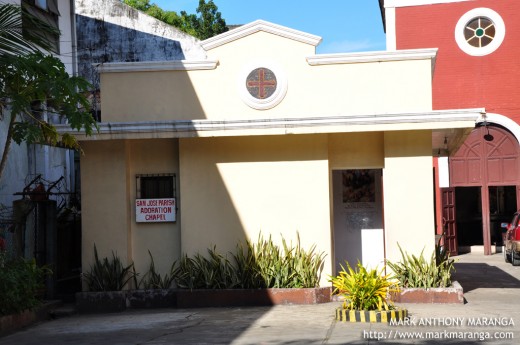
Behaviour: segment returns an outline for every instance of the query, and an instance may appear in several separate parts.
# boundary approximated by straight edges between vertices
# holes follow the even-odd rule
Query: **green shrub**
[[[209,259],[203,258],[199,255],[199,259],[205,264],[199,266],[203,268],[202,272],[205,279],[205,284],[207,288],[224,289],[236,288],[238,284],[238,278],[236,269],[226,255],[219,254],[214,245],[213,249],[208,249]]]
[[[155,289],[166,289],[173,286],[189,289],[222,289],[245,288],[310,288],[319,286],[320,277],[323,269],[325,253],[317,253],[314,245],[308,250],[301,248],[299,235],[295,246],[288,244],[282,237],[282,248],[275,244],[270,237],[266,240],[260,235],[256,243],[246,242],[245,246],[239,242],[234,253],[228,253],[233,260],[229,260],[228,256],[218,253],[215,246],[208,250],[208,255],[204,256],[198,253],[191,257],[185,254],[171,265],[169,273],[163,276],[156,271],[153,255],[149,252],[151,261],[148,271],[139,282],[133,264],[124,268],[118,257],[113,252],[111,262],[106,258],[99,260],[96,248],[94,245],[94,256],[95,260],[89,271],[82,275],[90,291],[113,291],[122,290],[129,280],[133,278],[136,288]]]
[[[233,260],[229,260],[227,256],[218,253],[215,247],[208,249],[208,258],[198,254],[190,258],[186,254],[182,257],[176,270],[176,285],[181,288],[198,289],[262,288],[294,288],[315,287],[319,286],[319,282],[324,262],[324,254],[315,252],[315,245],[309,250],[305,250],[301,247],[299,236],[296,246],[288,245],[286,241],[282,239],[283,249],[273,242],[271,236],[266,240],[260,235],[256,243],[246,242],[245,246],[239,242],[234,253],[230,253]]]
[[[388,275],[383,275],[383,270],[378,271],[377,269],[368,270],[358,262],[356,270],[352,269],[347,261],[347,270],[341,265],[341,270],[338,275],[330,279],[334,288],[333,293],[341,295],[345,298],[343,305],[343,309],[356,310],[389,310],[394,308],[391,301],[388,298],[390,292],[398,291],[395,281]]]
[[[176,272],[176,278],[178,287],[182,288],[197,289],[225,289],[234,288],[239,285],[236,268],[231,263],[226,256],[219,254],[215,247],[212,249],[208,249],[209,259],[197,253],[193,258],[189,258],[186,254],[180,261],[179,266]]]
[[[4,251],[0,251],[0,315],[4,315],[18,313],[26,309],[30,309],[37,306],[41,303],[39,294],[44,287],[44,282],[45,276],[52,273],[47,267],[37,267],[35,260],[15,259],[7,259]]]
[[[196,265],[194,260],[190,258],[185,254],[179,261],[179,266],[177,270],[176,283],[179,288],[194,289],[199,288],[201,279],[199,277],[199,271]]]
[[[261,279],[260,281],[261,287],[271,288],[288,287],[286,284],[290,279],[293,272],[289,270],[290,267],[278,245],[273,243],[271,236],[265,241],[260,234],[256,244],[249,243],[252,249],[255,265],[256,272]]]
[[[260,233],[256,244],[247,241],[245,250],[241,245],[237,246],[237,252],[234,256],[237,268],[239,268],[238,276],[241,277],[244,287],[259,288],[310,288],[319,286],[319,282],[324,263],[325,253],[316,253],[314,244],[307,252],[301,247],[299,235],[297,237],[297,242],[296,246],[288,245],[285,239],[282,238],[282,248],[275,244],[270,236],[266,241]]]
[[[245,246],[241,243],[237,244],[235,253],[232,254],[238,282],[237,288],[242,288],[246,289],[253,288],[262,288],[266,286],[260,274],[260,272],[255,255],[253,245],[248,241]]]
[[[135,278],[136,275],[133,264],[131,264],[125,267],[117,255],[113,251],[111,260],[105,257],[101,260],[99,259],[96,246],[94,244],[94,264],[90,266],[90,270],[82,275],[88,287],[89,291],[121,291],[130,280]]]
[[[455,261],[449,257],[449,253],[445,251],[443,247],[437,244],[435,250],[432,254],[430,260],[425,259],[424,255],[422,250],[419,257],[406,253],[399,247],[402,258],[400,262],[388,262],[388,266],[392,269],[401,286],[408,288],[430,288],[447,287],[451,285],[451,273],[455,270],[454,265]]]
[[[253,268],[258,269],[257,273],[261,279],[262,284],[266,287],[271,288],[310,288],[318,286],[323,266],[323,262],[325,254],[315,252],[316,246],[313,246],[307,251],[302,248],[300,242],[300,237],[298,234],[296,246],[288,245],[284,238],[282,238],[282,249],[274,243],[270,235],[266,241],[260,234],[257,243],[252,245],[250,244],[254,262]]]
[[[137,288],[143,287],[145,289],[168,289],[172,287],[177,275],[177,263],[175,260],[172,264],[170,268],[170,272],[162,276],[156,271],[153,257],[150,251],[148,250],[151,261],[148,272],[143,276],[139,283],[134,283]],[[133,271],[134,282],[137,281],[137,274]]]
[[[284,239],[283,242],[284,249],[295,275],[292,282],[292,287],[315,287],[319,286],[320,277],[323,269],[325,255],[323,252],[319,253],[315,252],[316,246],[314,245],[307,251],[302,248],[300,244],[300,239],[298,234],[298,240],[295,248],[293,249],[287,247]]]

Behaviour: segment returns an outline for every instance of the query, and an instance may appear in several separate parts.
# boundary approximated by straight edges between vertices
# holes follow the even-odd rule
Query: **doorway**
[[[484,242],[483,237],[481,191],[481,187],[455,187],[457,236],[458,248],[459,254],[471,252],[471,246],[483,246]]]
[[[455,187],[456,203],[457,240],[459,249],[459,253],[466,253],[484,245],[484,233],[482,211],[482,189],[483,187]],[[502,246],[502,234],[501,223],[510,222],[512,216],[516,211],[516,186],[488,186],[489,204],[489,237],[492,250]]]
[[[482,247],[485,256],[501,250],[502,239],[500,223],[509,221],[517,207],[517,200],[520,195],[520,147],[514,135],[506,129],[497,125],[483,125],[475,128],[466,139],[454,155],[449,157],[450,186],[456,190],[457,228],[459,247],[461,253],[473,250],[480,251]]]
[[[376,268],[382,266],[385,257],[384,250],[384,241],[382,199],[382,169],[353,169],[351,170],[333,170],[332,175],[333,181],[332,185],[333,191],[334,256],[336,273],[340,271],[342,265],[346,268],[345,261],[354,268],[359,260],[366,267]]]
[[[501,223],[509,223],[513,215],[516,211],[516,186],[490,186],[489,191],[490,226],[490,232],[491,244],[500,249],[503,244]]]

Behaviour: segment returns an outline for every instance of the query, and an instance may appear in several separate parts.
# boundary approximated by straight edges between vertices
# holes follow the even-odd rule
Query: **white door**
[[[384,263],[384,237],[382,215],[382,188],[381,184],[382,170],[378,169],[357,169],[353,170],[333,170],[333,201],[334,223],[334,248],[336,272],[341,270],[340,263],[346,268],[346,261],[354,269],[359,260],[366,268],[382,268]]]

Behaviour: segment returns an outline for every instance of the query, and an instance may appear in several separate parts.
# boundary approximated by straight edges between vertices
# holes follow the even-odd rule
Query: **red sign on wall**
[[[136,199],[136,222],[176,222],[176,205],[175,198],[165,198],[163,199]]]

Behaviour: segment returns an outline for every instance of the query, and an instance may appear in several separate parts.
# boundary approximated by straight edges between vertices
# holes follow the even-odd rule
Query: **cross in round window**
[[[471,20],[466,26],[464,30],[464,35],[467,43],[474,47],[480,48],[484,47],[488,45],[492,42],[495,37],[496,31],[494,23],[488,18],[484,17],[478,17]]]
[[[257,110],[265,110],[270,109],[278,105],[284,98],[287,92],[287,77],[283,68],[275,61],[271,61],[267,59],[259,59],[250,61],[241,67],[241,71],[237,76],[237,81],[238,91],[241,99],[250,107]]]
[[[273,95],[276,90],[277,85],[277,81],[276,76],[274,72],[267,68],[262,67],[254,69],[247,77],[246,82],[246,87],[249,92],[254,98],[259,99],[264,99],[269,97]]]

